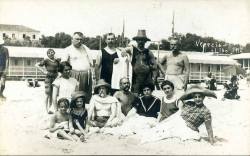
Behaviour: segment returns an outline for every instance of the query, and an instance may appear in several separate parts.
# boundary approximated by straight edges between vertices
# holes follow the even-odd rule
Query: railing
[[[45,76],[45,74],[43,73],[35,67],[29,67],[15,66],[11,66],[10,68],[9,66],[9,71],[7,77],[11,78],[12,77],[18,77],[25,78],[29,77],[36,78],[44,78]],[[203,82],[206,76],[207,76],[207,72],[191,72],[189,76],[189,82]],[[218,83],[223,83],[227,81],[228,80],[230,80],[231,76],[232,75],[226,75],[223,73],[212,73],[214,74],[216,79]]]
[[[189,76],[189,80],[190,82],[194,81],[203,82],[204,80],[207,76],[207,72],[191,72]],[[216,79],[218,83],[223,83],[229,80],[230,80],[231,76],[232,75],[226,75],[223,73],[218,72],[216,73],[212,73],[214,74]]]
[[[27,77],[40,78],[44,78],[45,76],[45,74],[43,73],[35,67],[31,67],[15,66],[10,66],[9,69],[7,77],[9,78],[16,77],[26,78]]]

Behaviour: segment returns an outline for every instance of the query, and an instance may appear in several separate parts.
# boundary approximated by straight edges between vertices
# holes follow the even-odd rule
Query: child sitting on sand
[[[86,108],[85,110],[86,94],[82,91],[77,91],[72,94],[71,105],[71,110],[70,115],[71,113],[70,120],[70,125],[69,123],[70,129],[70,134],[72,134],[75,139],[79,140],[79,137],[82,142],[86,141],[85,140],[88,129],[86,126],[87,118],[88,114]]]
[[[49,139],[51,138],[52,134],[54,134],[59,138],[74,141],[74,139],[69,133],[69,120],[70,116],[67,110],[68,110],[69,106],[69,101],[65,98],[60,98],[58,102],[58,111],[57,111],[51,116],[49,130],[50,134],[46,135],[45,137]]]

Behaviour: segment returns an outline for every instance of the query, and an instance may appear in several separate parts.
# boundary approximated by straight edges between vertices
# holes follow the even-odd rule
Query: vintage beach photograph
[[[245,0],[90,0],[0,0],[0,155],[250,155],[250,31],[250,1]]]

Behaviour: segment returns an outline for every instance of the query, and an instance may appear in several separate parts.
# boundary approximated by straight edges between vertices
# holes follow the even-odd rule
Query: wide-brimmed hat
[[[146,30],[138,30],[137,36],[136,36],[131,39],[135,40],[139,40],[152,41],[148,38],[147,38],[146,34]]]
[[[193,98],[193,94],[195,93],[199,93],[205,96],[217,98],[216,94],[214,92],[202,87],[199,85],[192,85],[191,87],[187,89],[187,91],[178,99],[183,100],[188,100]]]
[[[5,42],[1,37],[0,40],[0,45],[4,44]]]
[[[97,93],[99,88],[102,86],[104,86],[108,88],[109,90],[110,88],[111,87],[109,83],[108,83],[103,79],[101,79],[99,80],[98,81],[94,88],[94,93]]]
[[[86,93],[83,91],[77,91],[71,94],[71,101],[75,101],[77,98],[81,97],[85,98],[86,97]]]

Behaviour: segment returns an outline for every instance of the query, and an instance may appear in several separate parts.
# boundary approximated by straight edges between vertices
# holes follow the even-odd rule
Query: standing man
[[[148,40],[149,42],[151,40],[147,38],[145,30],[138,30],[137,36],[133,37],[133,41],[134,39],[137,43],[137,47],[134,46],[126,48],[124,50],[132,56],[132,61],[131,61],[133,73],[132,74],[132,92],[134,92],[136,94],[140,94],[140,88],[143,84],[148,83],[152,83],[156,77],[156,72],[157,66],[155,58],[153,54],[149,49],[145,48],[145,44]]]
[[[114,97],[116,97],[121,104],[121,109],[122,113],[126,116],[128,113],[132,108],[133,107],[132,104],[134,101],[136,96],[131,92],[129,91],[130,89],[130,82],[128,78],[126,77],[124,77],[120,79],[120,91],[115,92]]]
[[[7,72],[9,65],[9,54],[8,49],[3,46],[4,45],[4,41],[1,37],[0,40],[0,99],[4,99],[7,97],[3,96],[3,92],[5,88],[5,81],[7,73]]]
[[[98,58],[97,63],[100,73],[100,75],[97,76],[98,78],[103,79],[108,83],[111,85],[111,81],[113,72],[113,64],[117,64],[119,61],[119,60],[115,43],[115,34],[111,33],[108,33],[106,37],[105,43],[106,41],[107,46],[101,50],[101,52],[97,58]],[[116,90],[113,88],[111,88],[111,92],[112,96],[113,94]]]
[[[170,44],[170,48],[172,51],[172,53],[165,55],[160,61],[159,67],[163,74],[164,72],[165,74],[165,80],[169,80],[170,81],[174,84],[176,93],[180,95],[184,91],[186,90],[188,82],[190,69],[189,66],[189,61],[187,55],[180,52],[180,42],[176,39],[171,39]]]
[[[80,91],[84,91],[87,95],[86,96],[86,103],[88,103],[91,97],[92,93],[92,72],[94,72],[93,68],[94,68],[93,64],[93,60],[91,56],[89,48],[83,44],[83,34],[80,32],[76,32],[73,34],[72,41],[72,45],[68,46],[70,47],[65,48],[66,56],[62,61],[67,61],[71,64],[72,68],[72,73],[71,77],[72,77],[78,80],[79,84],[79,89]]]

